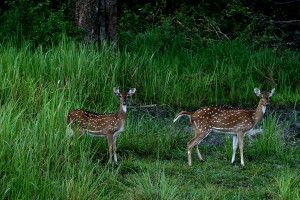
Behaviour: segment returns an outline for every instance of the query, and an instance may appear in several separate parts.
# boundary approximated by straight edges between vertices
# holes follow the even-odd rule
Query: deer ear
[[[257,96],[260,96],[261,94],[260,89],[256,88],[254,88],[254,91]]]
[[[115,94],[119,95],[120,92],[118,87],[114,87],[113,90]]]
[[[270,91],[269,96],[270,97],[271,97],[275,91],[275,88],[274,88]]]
[[[128,95],[131,95],[135,93],[136,92],[136,88],[130,88],[129,92],[128,90]]]

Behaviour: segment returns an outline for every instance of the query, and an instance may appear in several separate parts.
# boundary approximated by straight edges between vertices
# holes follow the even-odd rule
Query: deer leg
[[[107,137],[108,141],[109,155],[109,163],[112,163],[113,147],[113,135],[112,134],[108,134]]]
[[[74,134],[74,130],[70,127],[68,125],[66,133],[70,138],[69,146],[71,146],[69,147],[73,146],[73,142],[72,139],[73,141],[72,137]]]
[[[238,139],[236,135],[234,135],[233,138],[233,150],[232,159],[231,163],[233,164],[235,160],[235,157],[238,143]]]
[[[197,141],[198,137],[196,135],[194,138],[187,143],[188,158],[188,165],[190,166],[192,165],[192,161],[191,152],[192,147],[193,147],[199,142]]]
[[[81,138],[83,135],[85,131],[84,130],[80,130],[79,133],[78,138]]]
[[[196,152],[199,160],[201,161],[199,162],[203,162],[204,161],[202,157],[198,148],[198,144],[194,146]]]
[[[69,146],[73,146],[74,142],[73,141],[74,132],[77,133],[75,132],[79,132],[78,138],[79,138],[84,134],[84,130],[79,130],[75,127],[71,127],[73,126],[67,128],[67,135],[70,136],[71,139],[70,140]]]
[[[240,134],[239,132],[237,136],[238,138],[239,147],[240,151],[241,165],[243,168],[244,166],[244,158],[243,153],[244,145],[244,141],[243,139],[244,133],[240,132]]]
[[[67,129],[66,134],[71,137],[74,135],[74,130],[70,127],[68,125]]]
[[[203,161],[203,159],[200,153],[198,148],[198,144],[208,135],[210,131],[203,131],[197,130],[194,138],[187,143],[188,157],[188,165],[191,166],[192,164],[191,151],[193,147],[197,150],[196,151],[198,157],[200,161]]]
[[[117,151],[116,144],[116,137],[113,137],[113,151],[114,161],[115,165],[118,165],[117,158],[116,149]]]

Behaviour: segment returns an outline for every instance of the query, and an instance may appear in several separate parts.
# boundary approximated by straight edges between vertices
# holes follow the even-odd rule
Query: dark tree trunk
[[[76,25],[80,28],[84,30],[84,41],[87,42],[93,42],[97,41],[99,32],[97,27],[97,23],[98,13],[97,15],[99,4],[99,0],[77,0],[76,3]]]
[[[76,0],[76,22],[77,26],[85,31],[85,36],[84,38],[85,42],[98,42],[100,43],[104,41],[108,41],[112,43],[116,49],[117,35],[117,0]]]
[[[100,0],[100,11],[99,15],[100,25],[100,41],[108,40],[112,42],[116,42],[117,38],[117,0]]]

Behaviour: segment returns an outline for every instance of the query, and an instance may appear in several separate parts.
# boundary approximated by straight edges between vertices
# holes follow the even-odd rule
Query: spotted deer
[[[134,94],[136,90],[135,88],[131,88],[127,93],[121,93],[117,87],[114,87],[113,90],[116,95],[119,96],[120,103],[120,107],[118,112],[105,114],[100,114],[80,109],[74,110],[69,110],[67,118],[67,124],[72,124],[68,127],[67,134],[73,137],[74,130],[78,130],[80,137],[86,133],[91,136],[100,137],[107,137],[109,150],[109,161],[110,163],[113,155],[114,159],[114,162],[117,166],[116,143],[116,139],[119,134],[124,130],[127,117],[127,101],[128,97]]]
[[[220,133],[233,134],[233,153],[231,163],[234,164],[237,146],[239,144],[240,155],[241,159],[241,166],[244,167],[244,157],[243,153],[244,145],[243,136],[244,138],[245,133],[252,131],[255,126],[262,118],[266,110],[266,106],[270,104],[270,98],[273,94],[275,92],[275,88],[268,92],[261,93],[259,89],[255,87],[254,91],[256,95],[260,97],[260,100],[256,109],[254,110],[244,110],[230,107],[214,106],[209,107],[209,106],[204,107],[194,112],[190,112],[182,111],[175,117],[174,122],[183,116],[188,116],[195,132],[194,138],[187,143],[188,159],[188,163],[191,167],[192,163],[191,152],[194,146],[198,159],[203,162],[203,159],[198,148],[199,143],[212,131]]]

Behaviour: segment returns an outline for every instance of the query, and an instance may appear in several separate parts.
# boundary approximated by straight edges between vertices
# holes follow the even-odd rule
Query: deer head
[[[275,88],[274,88],[269,92],[267,92],[261,93],[260,90],[261,89],[255,88],[254,91],[257,96],[261,98],[260,102],[258,103],[264,106],[268,106],[270,103],[270,97],[274,94],[275,90]]]

